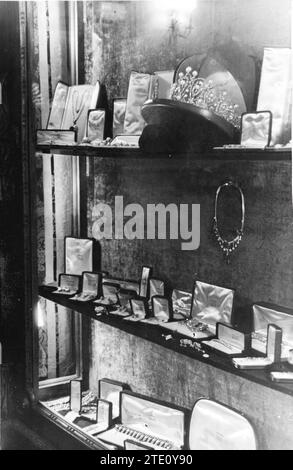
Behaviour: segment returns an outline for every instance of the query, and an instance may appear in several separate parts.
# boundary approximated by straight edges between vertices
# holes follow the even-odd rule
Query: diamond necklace
[[[224,254],[226,262],[229,264],[230,260],[229,256],[233,253],[238,246],[243,236],[245,216],[245,208],[244,195],[240,187],[236,184],[231,181],[228,181],[218,187],[216,194],[215,203],[215,209],[213,223],[213,230],[219,245]],[[236,188],[239,192],[241,197],[241,227],[236,230],[237,235],[231,241],[227,240],[221,236],[218,225],[217,213],[218,209],[218,200],[220,192],[224,187],[231,187],[231,186]]]

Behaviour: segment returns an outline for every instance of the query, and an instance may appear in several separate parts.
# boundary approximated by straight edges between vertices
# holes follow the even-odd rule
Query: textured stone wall
[[[291,164],[287,162],[259,161],[237,161],[237,153],[233,161],[192,160],[192,156],[181,160],[121,160],[91,159],[88,164],[87,190],[88,194],[88,234],[92,235],[92,226],[95,221],[94,206],[100,202],[106,202],[113,207],[115,195],[123,195],[125,205],[133,202],[140,203],[144,208],[151,202],[201,204],[200,232],[201,236],[200,248],[195,252],[182,251],[178,240],[116,240],[102,241],[102,267],[114,275],[129,278],[138,278],[142,264],[153,265],[156,276],[165,279],[170,286],[191,290],[195,273],[203,280],[235,288],[238,311],[237,324],[248,328],[250,323],[247,307],[252,301],[272,301],[292,308],[293,257]],[[184,37],[167,28],[159,28],[156,22],[155,10],[141,2],[136,9],[127,2],[117,2],[117,8],[110,11],[99,2],[86,2],[85,57],[85,74],[87,81],[93,82],[98,78],[105,81],[110,98],[126,96],[128,79],[131,70],[146,71],[173,69],[184,56],[205,50],[219,40],[235,38],[248,45],[259,60],[264,46],[290,46],[289,2],[279,3],[275,1],[220,1],[200,1],[193,15],[191,32]],[[96,390],[98,378],[106,377],[127,382],[135,391],[189,407],[201,396],[209,396],[234,407],[247,414],[255,426],[260,448],[292,448],[292,398],[190,359],[110,327],[93,322],[91,332],[90,386]],[[215,193],[218,186],[228,176],[239,183],[245,195],[246,217],[243,239],[230,266],[226,264],[211,232]]]

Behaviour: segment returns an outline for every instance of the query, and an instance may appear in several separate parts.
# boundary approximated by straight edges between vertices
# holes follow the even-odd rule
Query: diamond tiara
[[[213,112],[227,121],[232,124],[235,128],[240,129],[241,117],[238,105],[232,103],[228,96],[227,91],[216,88],[212,81],[198,77],[198,73],[190,67],[186,67],[186,73],[180,72],[177,80],[172,86],[170,95],[172,100],[178,101],[195,105]]]

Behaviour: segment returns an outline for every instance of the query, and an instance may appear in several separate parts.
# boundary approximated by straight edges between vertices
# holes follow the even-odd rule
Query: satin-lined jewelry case
[[[104,378],[99,380],[99,398],[107,401],[112,403],[112,418],[115,419],[120,416],[120,394],[123,390],[127,390],[130,388],[127,384],[109,379]]]
[[[289,356],[290,349],[293,349],[293,311],[288,309],[283,309],[280,307],[274,307],[258,304],[253,304],[253,316],[254,330],[251,335],[251,348],[262,353],[266,354],[267,348],[267,329],[269,324],[273,324],[276,325],[282,329],[282,336],[281,359],[286,360]]]
[[[74,294],[76,294],[79,289],[80,285],[80,276],[76,275],[71,275],[62,273],[59,275],[58,284],[58,289],[55,291],[53,293],[71,296]]]
[[[263,59],[258,99],[257,110],[262,110],[269,109],[272,113],[273,117],[272,124],[272,128],[271,145],[280,144],[286,144],[290,141],[291,137],[292,107],[292,52],[290,48],[264,48],[264,52]]]
[[[194,405],[191,416],[189,430],[189,448],[192,450],[256,450],[257,445],[254,431],[249,421],[243,415],[228,407],[215,401],[204,398],[200,398]]]
[[[87,138],[91,141],[98,139],[102,141],[104,139],[105,125],[106,113],[104,109],[94,109],[88,111],[86,131],[86,138]]]
[[[65,272],[68,274],[74,274],[81,275],[85,271],[93,271],[93,262],[94,252],[93,245],[94,243],[92,239],[85,239],[70,237],[65,237]]]
[[[95,298],[100,294],[101,290],[102,273],[84,272],[82,274],[82,288],[81,293],[72,298],[72,300],[87,301],[95,299]]]
[[[221,322],[231,324],[231,320],[233,309],[234,290],[233,290],[205,283],[201,281],[196,281],[195,283],[191,308],[191,318],[186,321],[173,322],[163,325],[165,328],[173,330],[183,335],[196,339],[206,339],[216,335],[216,323]]]
[[[74,85],[69,87],[65,108],[61,128],[64,129],[69,129],[73,126],[77,126],[77,142],[80,142],[84,138],[87,123],[88,109],[95,109],[97,104],[100,99],[101,87],[98,81],[95,86],[91,85]]]
[[[110,145],[112,147],[125,147],[138,148],[139,146],[139,141],[140,135],[132,135],[127,134],[120,135],[120,134],[113,138],[113,139]]]
[[[231,323],[231,319],[233,307],[234,291],[229,289],[218,286],[205,283],[201,281],[196,281],[194,291],[191,313],[191,317],[196,319],[200,322],[204,323],[209,326],[214,333],[216,332],[216,326],[217,322],[223,322],[229,324]]]
[[[110,283],[115,284],[122,289],[136,292],[136,294],[139,294],[140,283],[136,282],[137,281],[118,279],[109,277],[105,277],[103,280],[103,283]]]
[[[106,306],[111,306],[116,305],[118,301],[118,297],[117,296],[119,292],[119,285],[110,283],[103,283],[102,286],[102,297],[97,299],[98,300],[94,300],[94,303],[99,305]]]
[[[255,113],[246,113],[242,114],[241,121],[241,145],[250,148],[263,148],[269,145],[271,137],[272,113],[269,111],[260,111]]]
[[[74,145],[77,139],[77,135],[76,131],[66,130],[61,130],[57,129],[55,130],[37,129],[37,145]]]
[[[98,435],[98,438],[123,448],[125,440],[129,439],[139,443],[145,444],[153,449],[160,450],[180,449],[184,446],[185,436],[185,410],[170,404],[132,393],[124,390],[121,394],[121,405],[120,420],[121,424],[118,424],[107,431]]]
[[[206,346],[218,351],[226,355],[235,356],[241,354],[248,348],[249,344],[249,339],[250,335],[246,334],[230,325],[218,322],[216,326],[216,338],[201,342]]]
[[[140,321],[146,323],[163,325],[171,320],[173,316],[172,308],[172,304],[169,298],[164,296],[158,295],[153,296],[151,301],[152,309],[152,316],[149,318]]]
[[[172,300],[173,314],[173,318],[177,320],[184,319],[190,317],[192,298],[192,294],[187,292],[176,289],[175,288],[172,292]]]
[[[141,134],[143,129],[145,126],[145,122],[141,114],[141,108],[146,101],[153,96],[155,84],[157,78],[149,74],[135,72],[131,72],[129,83],[125,113],[124,126],[124,134],[133,134],[137,135]]]
[[[112,128],[113,135],[113,139],[117,136],[123,134],[124,132],[124,123],[126,107],[126,99],[122,98],[118,98],[113,100],[113,130]]]
[[[152,278],[152,279],[149,280],[149,296],[150,300],[151,300],[153,296],[158,295],[164,296],[165,292],[165,285],[163,281],[161,280]]]
[[[129,301],[132,315],[128,317],[125,317],[124,320],[129,321],[137,322],[145,319],[148,313],[147,303],[146,299],[130,299]]]

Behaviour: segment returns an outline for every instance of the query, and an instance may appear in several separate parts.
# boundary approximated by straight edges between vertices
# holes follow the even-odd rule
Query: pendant
[[[78,132],[78,127],[74,122],[74,125],[70,127],[70,130],[76,132]]]

